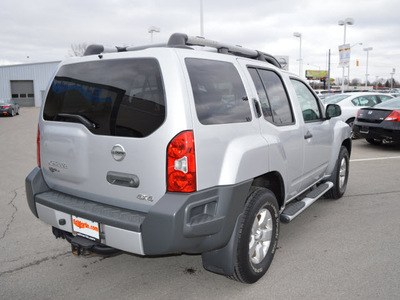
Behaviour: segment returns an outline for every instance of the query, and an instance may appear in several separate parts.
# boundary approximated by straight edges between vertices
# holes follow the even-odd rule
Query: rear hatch
[[[46,182],[52,189],[76,196],[108,204],[141,211],[148,211],[151,205],[165,193],[165,161],[166,137],[158,130],[165,122],[165,97],[163,79],[158,61],[153,58],[127,58],[101,59],[97,58],[85,62],[64,64],[58,71],[50,87],[43,111],[43,119],[39,123],[41,138],[40,143],[41,165]]]

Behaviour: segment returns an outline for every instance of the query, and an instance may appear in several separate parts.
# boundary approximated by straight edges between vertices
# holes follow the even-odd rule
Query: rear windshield
[[[156,59],[147,58],[145,59],[118,59],[114,60],[89,62],[66,65],[60,68],[49,90],[43,113],[44,119],[49,121],[76,122],[83,124],[94,134],[103,135],[133,137],[146,137],[158,129],[165,120],[165,99],[161,71]]]

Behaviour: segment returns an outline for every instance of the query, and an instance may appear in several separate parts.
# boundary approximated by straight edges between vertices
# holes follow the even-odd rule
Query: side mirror
[[[342,112],[341,111],[341,107],[339,105],[335,104],[328,104],[326,108],[326,118],[329,119],[331,118],[340,116]]]

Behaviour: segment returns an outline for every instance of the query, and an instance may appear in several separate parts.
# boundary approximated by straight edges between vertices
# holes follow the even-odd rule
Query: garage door
[[[35,105],[34,98],[34,94],[33,81],[29,80],[23,81],[11,81],[11,91],[13,100],[22,106],[33,106]]]

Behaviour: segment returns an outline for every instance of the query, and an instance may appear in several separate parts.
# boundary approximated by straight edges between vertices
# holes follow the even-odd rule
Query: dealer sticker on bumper
[[[74,216],[72,216],[73,232],[81,236],[86,237],[93,240],[98,240],[99,238],[99,224],[98,222],[94,222],[80,217]]]

